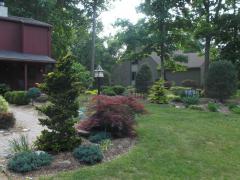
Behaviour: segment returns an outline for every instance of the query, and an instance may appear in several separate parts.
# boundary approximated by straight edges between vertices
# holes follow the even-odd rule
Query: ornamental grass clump
[[[88,109],[93,114],[87,119],[82,121],[76,126],[77,130],[89,131],[92,132],[101,131],[110,133],[114,137],[118,138],[123,137],[131,137],[136,135],[135,128],[136,123],[135,119],[135,115],[144,113],[145,111],[144,106],[135,99],[130,97],[118,96],[113,97],[107,96],[95,96],[92,100]]]

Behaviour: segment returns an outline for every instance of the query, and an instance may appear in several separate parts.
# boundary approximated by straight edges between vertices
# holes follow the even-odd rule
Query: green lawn
[[[49,179],[64,179],[69,180],[88,179],[102,179],[106,180],[121,179],[125,180],[134,179],[207,179],[240,179],[240,115],[232,115],[226,116],[219,113],[212,113],[200,112],[192,110],[182,110],[165,107],[161,107],[157,105],[148,105],[149,114],[140,118],[138,126],[139,141],[136,147],[129,152],[128,154],[110,162],[90,167],[86,167],[72,172],[63,173]]]

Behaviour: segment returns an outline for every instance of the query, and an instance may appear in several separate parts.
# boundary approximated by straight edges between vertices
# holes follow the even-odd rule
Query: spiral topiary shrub
[[[103,158],[103,155],[101,150],[99,146],[97,145],[83,145],[81,146],[80,146],[73,151],[73,154],[74,156],[79,162],[91,165],[101,162]]]
[[[50,165],[53,159],[54,158],[50,155],[44,152],[39,153],[33,152],[25,152],[17,154],[8,162],[8,169],[18,173],[23,173],[39,169],[41,167],[45,166]]]

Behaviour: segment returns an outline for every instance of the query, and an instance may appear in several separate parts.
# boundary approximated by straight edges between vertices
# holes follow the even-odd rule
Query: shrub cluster
[[[23,173],[31,171],[36,170],[43,166],[50,165],[53,159],[54,158],[50,155],[46,153],[26,152],[21,152],[23,153],[16,154],[8,163],[8,169],[18,173]]]
[[[113,86],[107,86],[103,87],[102,94],[110,96],[123,95],[123,94],[125,91],[126,90],[125,87],[124,87],[120,85],[117,85]]]
[[[89,141],[91,141],[93,143],[102,143],[100,142],[107,139],[111,139],[111,134],[107,132],[96,132],[98,133],[94,133],[89,137]]]
[[[92,99],[91,105],[88,110],[94,113],[87,119],[82,121],[78,124],[76,128],[80,130],[91,131],[91,132],[100,131],[109,132],[114,137],[130,137],[136,135],[135,128],[134,128],[136,123],[135,120],[135,115],[140,114],[145,112],[143,105],[137,102],[134,98],[121,96],[109,97],[111,96],[97,96]]]
[[[5,93],[9,91],[10,91],[10,87],[8,85],[4,84],[0,84],[0,95],[4,96]]]
[[[107,86],[103,88],[102,93],[103,94],[109,96],[116,96],[117,95],[114,91],[112,87]]]
[[[164,81],[162,80],[158,80],[160,81],[155,82],[151,89],[150,90],[149,98],[150,102],[160,104],[166,104],[168,103],[167,92],[164,86]]]
[[[23,91],[8,91],[10,92],[6,92],[4,96],[7,101],[12,104],[19,105],[25,105],[29,104],[30,100],[27,94],[27,92]]]
[[[234,94],[236,92],[237,88],[237,73],[235,68],[231,62],[225,61],[218,61],[216,62],[215,62],[210,65],[208,74],[206,80],[206,95],[211,98],[216,98],[222,101],[228,98]]]
[[[13,113],[5,112],[0,112],[0,129],[8,129],[14,126],[16,121],[14,117]]]
[[[82,145],[75,149],[74,148],[73,154],[74,156],[79,162],[91,165],[101,162],[103,158],[103,155],[101,150],[99,146],[97,145]]]
[[[0,113],[4,112],[8,112],[8,108],[9,108],[7,101],[0,95]]]

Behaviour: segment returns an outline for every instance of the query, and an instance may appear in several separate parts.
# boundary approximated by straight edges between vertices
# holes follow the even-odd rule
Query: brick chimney
[[[8,8],[6,7],[5,6],[4,0],[0,0],[0,16],[5,17],[9,16],[8,15]]]

